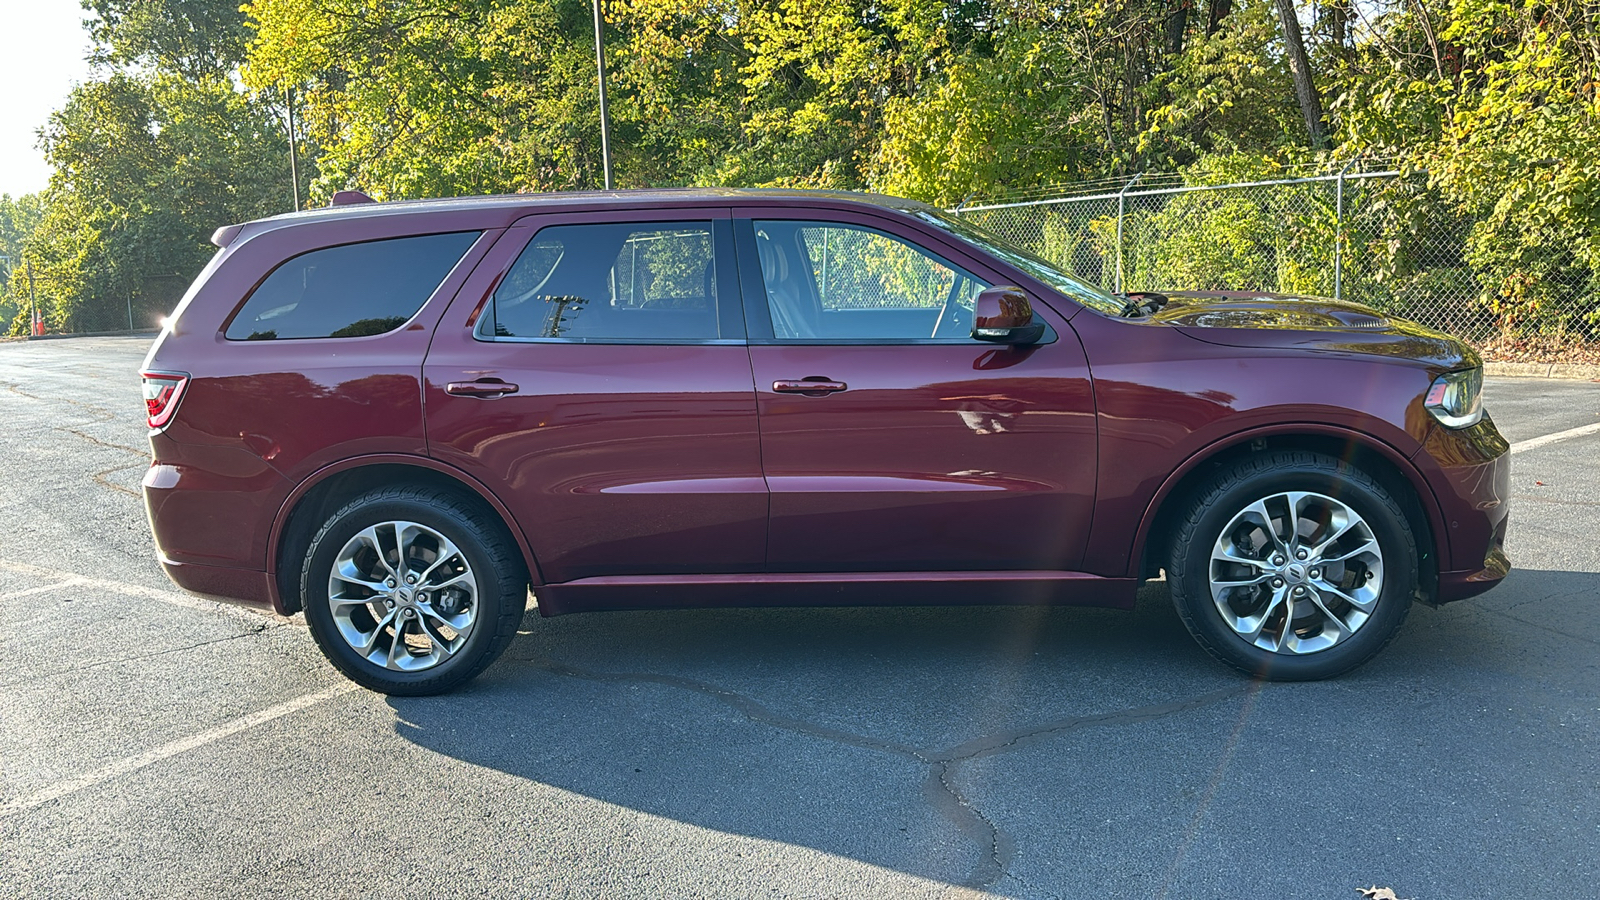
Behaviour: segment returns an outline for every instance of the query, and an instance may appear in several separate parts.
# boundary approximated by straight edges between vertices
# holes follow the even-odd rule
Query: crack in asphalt
[[[585,670],[542,657],[533,657],[526,660],[536,667],[556,675],[603,683],[641,683],[662,685],[709,696],[731,707],[752,719],[781,729],[793,731],[851,746],[907,757],[919,762],[933,762],[915,748],[813,723],[776,713],[758,702],[733,691],[693,679],[652,673],[608,673]]]
[[[6,386],[11,393],[40,402],[65,402],[95,416],[95,424],[113,421],[117,418],[112,411],[68,398],[44,398],[26,391],[16,384],[8,382]],[[74,426],[59,426],[51,426],[52,430],[67,433],[101,447],[134,454],[143,460],[149,458],[149,451],[106,440],[87,433]],[[109,481],[105,476],[140,465],[136,463],[103,470],[92,474],[91,478],[97,484],[123,494],[143,499],[140,492]]]
[[[1184,700],[1135,708],[1116,712],[1072,717],[1021,729],[1017,729],[975,739],[964,743],[941,754],[934,754],[931,758],[936,761],[967,761],[1004,752],[1027,740],[1082,728],[1118,726],[1145,723],[1183,712],[1215,704],[1231,697],[1241,695],[1249,689],[1247,685],[1220,689]]]
[[[106,476],[129,469],[141,467],[144,463],[135,463],[99,471],[93,474],[93,480],[102,486],[124,494],[138,498],[142,498],[141,492],[137,491],[111,481]]]
[[[524,660],[549,674],[607,684],[652,684],[695,693],[715,699],[755,722],[849,746],[899,756],[930,767],[923,793],[929,804],[964,835],[987,850],[985,858],[974,866],[963,886],[983,890],[1005,878],[1016,848],[1010,836],[962,794],[953,781],[953,768],[960,763],[1004,753],[1028,741],[1085,728],[1135,725],[1210,706],[1248,693],[1255,682],[1208,692],[1188,699],[1105,713],[1069,717],[1025,728],[1013,729],[967,741],[945,750],[927,750],[816,723],[777,712],[750,697],[710,683],[680,676],[637,672],[601,672],[583,669],[539,655]]]
[[[81,431],[74,427],[58,426],[54,430],[63,431],[102,447],[131,453],[147,459],[151,454],[148,448],[136,448],[98,438]]]
[[[42,397],[25,390],[15,383],[6,383],[7,389],[12,393],[33,400],[46,403],[63,402],[90,413],[96,417],[95,422],[113,421],[117,415],[110,410],[81,401],[65,397],[51,398]]]
[[[102,660],[91,663],[31,675],[27,678],[0,682],[0,688],[11,687],[21,684],[43,681],[64,675],[76,673],[115,664],[149,659],[169,654],[183,652],[214,644],[222,643],[263,634],[269,626],[265,623],[255,626],[251,626],[246,631],[206,640],[183,646]]]
[[[992,886],[1007,874],[1007,869],[1014,855],[1015,846],[1010,836],[963,795],[952,781],[952,761],[940,761],[931,765],[929,775],[925,782],[924,795],[930,805],[974,842],[987,848],[986,858],[973,867],[964,886],[981,890]]]

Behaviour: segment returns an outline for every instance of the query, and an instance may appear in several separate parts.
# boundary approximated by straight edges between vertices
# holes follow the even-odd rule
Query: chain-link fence
[[[1391,171],[1345,173],[1227,185],[1184,185],[1177,176],[1140,177],[1091,193],[1014,203],[965,205],[957,211],[968,220],[1063,267],[1080,278],[1111,291],[1241,290],[1324,296],[1354,301],[1446,331],[1481,346],[1515,329],[1593,338],[1597,309],[1586,284],[1558,285],[1557,298],[1535,322],[1500,313],[1463,256],[1471,220],[1447,213],[1420,178]]]

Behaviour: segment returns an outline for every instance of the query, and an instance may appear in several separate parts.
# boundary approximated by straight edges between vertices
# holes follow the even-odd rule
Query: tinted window
[[[851,225],[809,222],[759,221],[753,223],[775,336],[780,339],[907,340],[970,340],[970,314],[976,294],[991,285],[934,253],[884,232]]]
[[[553,226],[540,230],[520,256],[494,295],[491,311],[480,334],[508,338],[551,338],[593,342],[706,340],[720,338],[714,244],[710,222],[677,222],[673,223],[594,224]]]
[[[225,331],[230,340],[258,340],[353,337],[379,334],[399,328],[417,312],[480,235],[475,231],[383,240],[332,247],[303,254],[279,265],[253,293]]]

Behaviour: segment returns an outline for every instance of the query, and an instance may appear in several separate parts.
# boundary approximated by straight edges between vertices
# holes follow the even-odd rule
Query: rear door
[[[510,508],[529,539],[547,583],[597,576],[759,571],[764,562],[767,506],[753,391],[727,210],[686,209],[661,213],[572,214],[529,218],[512,228],[477,270],[441,323],[424,367],[426,421],[430,454],[481,479]]]
[[[763,461],[771,496],[768,566],[770,571],[1071,570],[1080,564],[1094,504],[1096,427],[1087,363],[1078,339],[1064,320],[1040,302],[1036,311],[1052,327],[1044,343],[1022,349],[971,340],[971,303],[978,292],[1002,279],[982,259],[894,219],[849,211],[740,210],[736,222],[762,436]]]

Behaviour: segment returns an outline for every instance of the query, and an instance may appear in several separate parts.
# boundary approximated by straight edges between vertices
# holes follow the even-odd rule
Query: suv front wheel
[[[1219,659],[1248,673],[1276,680],[1311,680],[1339,675],[1367,661],[1394,637],[1410,609],[1418,583],[1417,549],[1403,511],[1384,487],[1364,472],[1329,456],[1301,451],[1275,451],[1250,456],[1220,470],[1197,494],[1177,528],[1169,571],[1171,593],[1180,616],[1198,642]]]
[[[525,610],[527,583],[519,555],[497,526],[486,523],[478,506],[451,491],[415,486],[377,489],[351,500],[327,519],[310,544],[300,578],[307,622],[320,649],[348,678],[372,690],[393,695],[418,696],[445,692],[476,676],[495,660],[511,642]]]

